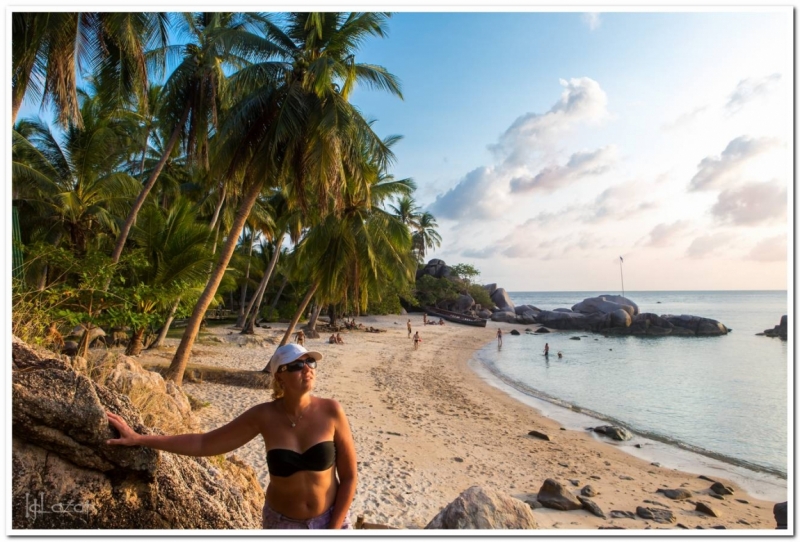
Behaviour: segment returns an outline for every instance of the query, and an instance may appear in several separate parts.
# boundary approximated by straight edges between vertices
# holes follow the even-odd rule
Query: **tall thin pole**
[[[621,277],[622,293],[622,297],[626,296],[625,295],[624,290],[624,285],[623,272],[622,268],[623,260],[622,256],[619,257],[620,261],[620,273]]]

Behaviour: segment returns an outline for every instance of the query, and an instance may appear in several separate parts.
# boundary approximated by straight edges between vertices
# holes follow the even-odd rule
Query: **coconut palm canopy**
[[[132,338],[127,350],[134,354],[154,341],[159,330],[159,345],[174,317],[188,317],[186,330],[169,371],[170,377],[180,384],[191,347],[210,306],[225,306],[251,327],[267,303],[296,323],[309,303],[337,314],[398,306],[402,298],[412,303],[416,260],[439,241],[434,218],[418,213],[411,179],[396,180],[390,173],[396,136],[380,139],[373,130],[374,123],[349,102],[357,85],[402,98],[400,82],[386,67],[358,62],[359,53],[372,40],[386,37],[390,13],[115,13],[13,13],[13,191],[21,229],[15,247],[25,263],[14,285],[14,332],[42,340],[44,322],[71,329],[74,325],[127,328]],[[17,119],[22,103],[38,102],[55,111],[54,122],[24,115]]]

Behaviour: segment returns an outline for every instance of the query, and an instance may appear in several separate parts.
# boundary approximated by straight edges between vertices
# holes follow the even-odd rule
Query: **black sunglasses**
[[[313,369],[315,369],[317,365],[317,361],[311,357],[306,359],[298,360],[288,364],[283,365],[278,368],[277,372],[294,372],[301,371],[304,367],[306,365]]]

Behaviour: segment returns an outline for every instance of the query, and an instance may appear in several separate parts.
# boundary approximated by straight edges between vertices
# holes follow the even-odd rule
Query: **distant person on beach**
[[[560,351],[557,352],[557,357],[560,359],[562,359],[562,352]]]
[[[412,328],[411,321],[409,318],[407,321],[408,338],[411,338],[412,336]]]
[[[498,342],[498,346],[502,346],[502,330],[498,328],[496,336]]]
[[[427,325],[427,313],[423,313],[423,324],[426,325]]]
[[[344,342],[342,338],[340,333],[337,333],[335,339],[336,344],[344,344]]]
[[[332,334],[329,339],[329,344],[336,344],[337,342],[336,335],[334,334]]]
[[[123,418],[107,411],[108,422],[120,433],[119,438],[107,440],[108,445],[143,446],[178,454],[200,457],[227,454],[261,435],[265,441],[269,481],[262,516],[262,528],[267,529],[352,529],[348,512],[356,490],[357,464],[355,447],[347,417],[338,401],[310,395],[315,383],[315,368],[322,354],[295,344],[288,344],[277,348],[268,365],[272,378],[273,400],[252,407],[227,424],[207,433],[175,435],[141,435],[132,430]]]
[[[302,330],[297,332],[295,342],[299,345],[303,346],[304,345],[305,335],[303,331]]]
[[[544,354],[545,356],[549,356],[549,345],[550,344],[546,343],[544,349]]]
[[[419,335],[419,334],[418,330],[414,335],[413,337],[414,349],[417,350],[420,342],[421,342],[421,339]]]
[[[443,319],[441,318],[439,318],[438,325],[445,325],[445,323]]]

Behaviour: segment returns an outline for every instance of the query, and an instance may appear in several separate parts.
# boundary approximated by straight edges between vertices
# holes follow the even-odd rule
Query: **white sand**
[[[720,480],[737,491],[723,501],[710,497],[710,483],[695,475],[654,466],[595,438],[584,431],[562,431],[559,424],[484,382],[466,364],[475,351],[494,339],[498,326],[508,331],[519,326],[490,322],[486,329],[455,325],[423,326],[421,316],[411,314],[412,324],[424,340],[416,352],[407,336],[405,316],[362,317],[358,322],[388,330],[379,334],[358,331],[342,332],[345,345],[329,345],[325,334],[319,339],[307,339],[306,346],[323,352],[326,358],[318,365],[316,395],[335,398],[343,405],[352,426],[358,457],[359,485],[351,511],[353,520],[362,514],[366,521],[410,529],[422,528],[463,490],[477,484],[520,498],[537,493],[546,478],[554,478],[575,493],[589,483],[600,493],[593,499],[609,517],[604,520],[582,510],[566,512],[540,508],[533,512],[541,528],[588,529],[612,525],[633,529],[672,527],[640,519],[611,519],[610,510],[635,511],[637,506],[654,506],[643,501],[656,501],[670,508],[682,524],[690,528],[723,525],[729,529],[774,529],[773,503],[752,498],[734,483]],[[272,329],[256,329],[256,337],[241,337],[233,328],[213,328],[211,332],[224,342],[196,344],[191,362],[257,371],[264,367],[287,326],[276,323]],[[219,426],[255,404],[270,399],[270,392],[210,383],[195,384],[184,381],[185,392],[212,404],[197,413],[206,431]],[[253,465],[264,488],[268,482],[264,443],[258,438],[235,453]],[[719,519],[702,515],[688,501],[673,501],[654,491],[659,488],[687,488],[694,493],[693,501],[703,501],[721,513]],[[170,358],[178,340],[170,340],[165,351],[144,354],[140,361]],[[526,435],[533,428],[554,437],[550,443]],[[576,488],[568,480],[579,480]]]

